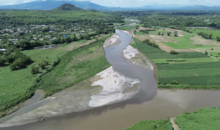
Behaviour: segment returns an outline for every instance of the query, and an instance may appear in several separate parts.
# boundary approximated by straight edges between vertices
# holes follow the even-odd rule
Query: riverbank
[[[18,125],[22,125],[28,123],[43,120],[50,117],[59,116],[74,112],[78,112],[87,110],[91,109],[95,107],[99,107],[119,102],[124,101],[133,97],[138,93],[140,80],[136,79],[129,78],[122,75],[113,69],[113,67],[111,67],[99,73],[95,76],[87,80],[81,82],[61,92],[55,94],[51,96],[52,101],[49,102],[42,106],[38,106],[37,104],[33,104],[32,108],[26,108],[22,109],[23,112],[4,122],[0,126],[1,127],[6,127]],[[113,35],[113,36],[107,39],[104,44],[104,48],[107,48],[118,45],[120,44],[120,40],[117,35]],[[24,112],[28,109],[27,113]],[[81,89],[75,89],[79,87]],[[45,99],[41,101],[44,102]]]

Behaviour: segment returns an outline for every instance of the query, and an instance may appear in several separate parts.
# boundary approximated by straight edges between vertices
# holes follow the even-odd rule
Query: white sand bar
[[[126,100],[134,96],[138,91],[134,91],[126,92],[123,90],[134,87],[136,84],[140,83],[140,81],[136,79],[131,79],[119,74],[119,73],[113,70],[113,67],[109,67],[109,68],[97,74],[97,76],[100,76],[101,78],[101,79],[93,83],[92,86],[102,86],[103,88],[103,90],[99,93],[95,95],[92,96],[90,101],[89,104],[90,107],[97,107],[109,104],[113,104],[112,103]]]
[[[123,55],[126,59],[130,59],[134,57],[136,57],[134,56],[140,52],[136,51],[138,50],[129,45],[125,50],[123,50],[124,55]]]

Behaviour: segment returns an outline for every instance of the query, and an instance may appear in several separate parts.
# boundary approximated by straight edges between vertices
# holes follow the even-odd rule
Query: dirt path
[[[174,120],[176,118],[170,118],[170,122],[171,122],[174,130],[180,130],[179,126],[176,124]]]

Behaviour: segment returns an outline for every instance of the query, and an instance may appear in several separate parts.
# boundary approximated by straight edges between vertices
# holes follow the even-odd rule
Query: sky
[[[219,0],[180,0],[182,1],[178,0],[76,0],[79,1],[87,1],[101,5],[105,6],[118,7],[138,7],[150,5],[165,5],[180,6],[197,5],[215,6],[220,6],[220,4]],[[33,1],[46,1],[44,0],[0,0],[0,5],[11,5],[25,3]],[[64,1],[70,1],[72,0],[62,0]]]

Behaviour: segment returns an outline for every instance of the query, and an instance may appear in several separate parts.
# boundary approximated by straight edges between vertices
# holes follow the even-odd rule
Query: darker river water
[[[76,113],[72,113],[67,115],[57,117],[49,118],[42,122],[38,122],[25,125],[7,128],[0,128],[0,129],[5,130],[120,130],[140,121],[144,120],[165,119],[168,117],[174,117],[186,111],[191,112],[203,107],[220,107],[220,91],[204,90],[179,90],[173,89],[169,90],[163,89],[156,90],[156,86],[157,84],[154,78],[154,72],[151,70],[145,69],[139,66],[133,64],[125,60],[122,56],[122,50],[126,48],[129,44],[132,37],[120,31],[115,32],[120,36],[122,43],[116,46],[107,48],[105,50],[106,58],[116,71],[130,78],[138,79],[141,81],[140,86],[140,90],[138,94],[133,98],[122,102],[85,111]]]

